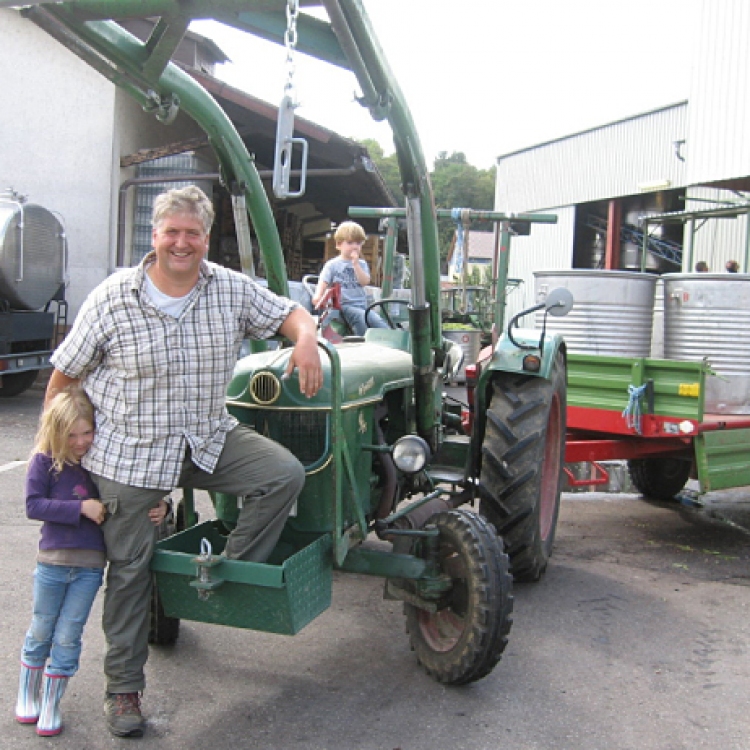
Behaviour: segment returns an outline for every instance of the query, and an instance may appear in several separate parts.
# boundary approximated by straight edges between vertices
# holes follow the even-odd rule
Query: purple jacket
[[[42,453],[36,453],[29,462],[26,479],[26,514],[29,519],[44,521],[41,531],[40,549],[84,549],[105,550],[103,535],[99,526],[81,514],[81,502],[86,499],[99,497],[97,489],[86,470],[78,465],[65,464],[61,473],[54,472],[52,458]]]

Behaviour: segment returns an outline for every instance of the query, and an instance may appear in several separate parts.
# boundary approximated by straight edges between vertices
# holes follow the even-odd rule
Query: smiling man
[[[279,333],[295,342],[287,371],[298,370],[300,391],[311,398],[323,384],[314,320],[302,307],[265,289],[247,277],[205,260],[214,213],[211,201],[194,186],[166,191],[154,201],[152,250],[138,267],[115,273],[89,294],[70,333],[52,357],[54,368],[47,391],[47,401],[72,382],[80,381],[95,407],[97,433],[83,463],[91,473],[108,513],[103,529],[109,562],[103,616],[107,644],[105,709],[109,730],[116,736],[142,736],[144,724],[140,709],[140,694],[145,686],[144,667],[147,660],[151,582],[149,567],[155,544],[155,530],[147,511],[175,487],[199,488],[244,497],[237,526],[229,536],[225,551],[227,557],[262,562],[271,553],[304,482],[304,468],[288,450],[237,422],[225,409],[225,393],[244,337],[263,339]]]

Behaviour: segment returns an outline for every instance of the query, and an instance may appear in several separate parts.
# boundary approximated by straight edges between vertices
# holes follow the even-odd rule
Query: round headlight
[[[394,445],[392,453],[394,462],[402,472],[411,474],[416,473],[422,470],[428,461],[430,454],[430,450],[428,445],[425,440],[418,436],[410,435],[398,439]]]

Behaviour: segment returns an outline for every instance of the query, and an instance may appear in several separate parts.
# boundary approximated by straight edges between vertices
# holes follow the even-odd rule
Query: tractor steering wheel
[[[371,311],[378,307],[382,308],[382,315],[388,325],[392,329],[399,329],[403,330],[403,326],[398,322],[394,322],[389,313],[387,308],[389,305],[406,304],[405,300],[397,299],[388,298],[384,299],[378,300],[367,306],[365,313],[365,323],[371,328],[368,317],[370,312]]]

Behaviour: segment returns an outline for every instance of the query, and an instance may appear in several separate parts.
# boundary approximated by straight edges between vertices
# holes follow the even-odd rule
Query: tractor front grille
[[[281,393],[281,384],[278,378],[274,373],[267,371],[262,371],[255,374],[250,381],[249,390],[256,402],[264,406],[272,404],[278,399]]]
[[[300,462],[307,468],[322,460],[328,452],[329,414],[324,411],[296,411],[276,409],[253,409],[247,413],[248,424],[259,433],[276,441],[284,446],[297,457]]]

